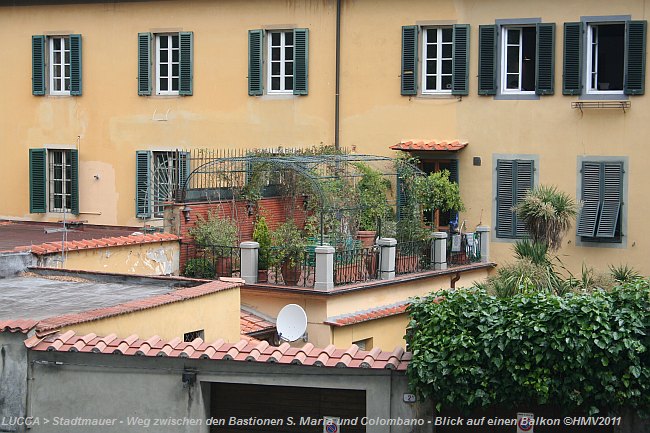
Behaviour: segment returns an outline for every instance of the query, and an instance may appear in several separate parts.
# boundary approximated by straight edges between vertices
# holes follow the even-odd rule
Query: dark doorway
[[[366,398],[365,391],[298,387],[220,383],[212,383],[210,398],[210,417],[218,422],[222,420],[224,425],[213,425],[209,431],[223,433],[256,432],[261,433],[323,433],[323,425],[310,425],[326,416],[338,417],[344,420],[358,420],[357,425],[345,425],[344,431],[348,432],[361,433],[366,431],[360,420],[366,415]],[[244,422],[251,419],[256,423],[264,423],[256,420],[282,420],[281,425],[233,425],[232,419]]]

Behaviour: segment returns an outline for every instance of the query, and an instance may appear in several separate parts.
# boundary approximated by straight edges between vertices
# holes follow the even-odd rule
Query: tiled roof
[[[193,287],[180,289],[161,295],[139,299],[113,306],[86,311],[80,313],[68,314],[45,319],[41,320],[38,324],[37,331],[41,333],[67,326],[80,323],[92,321],[155,307],[194,298],[221,291],[234,288],[242,285],[245,281],[230,278],[228,282],[219,280]]]
[[[396,303],[355,312],[327,318],[324,323],[330,325],[340,327],[368,321],[396,315],[404,314],[409,304],[409,300]]]
[[[0,332],[10,332],[14,333],[18,332],[23,333],[27,333],[37,325],[38,321],[30,319],[16,319],[14,320],[0,320]]]
[[[166,342],[156,335],[145,340],[136,335],[132,335],[123,339],[117,338],[115,334],[101,337],[94,334],[76,335],[73,330],[62,334],[56,334],[41,338],[34,336],[25,340],[25,345],[33,351],[49,351],[115,354],[131,356],[166,357],[215,360],[287,364],[323,367],[405,370],[411,358],[411,354],[398,347],[392,352],[382,351],[378,348],[368,351],[361,351],[356,344],[345,350],[330,345],[323,349],[314,347],[310,342],[301,348],[291,347],[287,342],[277,347],[271,346],[265,341],[254,343],[244,339],[236,343],[227,343],[220,339],[209,344],[198,338],[191,342],[182,342],[179,337]]]
[[[129,245],[170,241],[176,241],[180,239],[178,236],[168,233],[156,233],[152,234],[137,234],[126,236],[91,239],[64,242],[64,247],[66,251],[70,251]],[[61,252],[62,246],[62,242],[51,242],[35,245],[17,247],[13,250],[17,252],[26,251],[30,251],[34,254],[39,255],[43,255]]]
[[[243,286],[244,280],[233,278],[228,278],[223,281],[218,280],[197,286],[175,290],[165,294],[138,299],[112,306],[46,318],[39,321],[27,319],[0,321],[0,332],[8,331],[13,332],[19,331],[25,333],[35,327],[37,334],[42,335],[57,330],[62,327],[101,319],[129,313],[202,296],[221,291]]]
[[[242,307],[240,314],[241,334],[245,335],[257,333],[274,329],[276,325],[268,320],[253,312],[249,309],[243,309]]]
[[[412,151],[457,151],[462,149],[467,146],[468,142],[461,142],[457,140],[452,141],[426,140],[402,140],[401,142],[389,148],[393,150]]]

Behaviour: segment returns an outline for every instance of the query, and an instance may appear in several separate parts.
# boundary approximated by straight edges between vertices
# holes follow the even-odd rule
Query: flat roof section
[[[60,276],[54,276],[44,277],[31,273],[24,276],[0,279],[0,319],[33,319],[40,320],[46,318],[65,314],[78,313],[90,310],[112,306],[130,301],[168,293],[173,290],[176,281],[159,281],[148,283],[142,281],[124,282],[99,282],[76,277]]]
[[[52,242],[62,242],[63,233],[60,230],[64,224],[50,223],[16,222],[14,221],[0,221],[0,251],[7,251],[12,250],[17,247],[27,246]],[[76,241],[112,237],[127,236],[137,231],[137,228],[129,227],[115,227],[84,225],[80,227],[67,230],[67,241]]]

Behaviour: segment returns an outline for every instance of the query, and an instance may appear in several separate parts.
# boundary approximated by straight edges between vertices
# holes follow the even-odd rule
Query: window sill
[[[579,100],[628,100],[630,95],[626,95],[621,91],[620,93],[604,92],[598,92],[584,93],[579,96]]]
[[[539,100],[540,96],[533,92],[527,93],[498,93],[494,97],[495,100]]]
[[[298,97],[302,95],[295,95],[292,93],[266,93],[260,97],[263,99],[274,100],[280,100],[293,99]]]
[[[417,95],[418,100],[419,99],[456,99],[460,96],[458,95],[454,95],[451,92],[447,93],[421,93]]]

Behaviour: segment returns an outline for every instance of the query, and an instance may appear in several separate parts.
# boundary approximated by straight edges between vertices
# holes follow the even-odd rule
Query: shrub
[[[591,294],[569,294],[562,297],[546,293],[522,294],[507,298],[496,298],[479,289],[439,292],[413,302],[408,309],[411,319],[406,340],[413,357],[407,370],[411,387],[421,397],[436,399],[438,411],[443,406],[469,410],[477,407],[496,406],[514,407],[521,404],[554,404],[567,411],[584,410],[592,414],[604,410],[616,412],[626,407],[642,414],[650,410],[650,289],[648,280],[637,280],[633,283],[619,286],[608,292],[598,290]],[[437,303],[433,300],[441,296],[442,300]]]
[[[234,246],[238,238],[238,228],[236,222],[228,218],[220,218],[216,212],[209,212],[207,220],[199,215],[197,223],[189,231],[190,235],[194,238],[198,245],[203,247],[212,246]]]
[[[567,194],[559,190],[554,186],[541,185],[529,190],[524,198],[515,208],[517,215],[524,220],[528,232],[534,242],[540,242],[546,244],[550,250],[557,250],[561,246],[561,242],[577,213],[577,206],[574,200]]]
[[[269,265],[271,242],[271,235],[265,217],[260,215],[256,219],[252,236],[254,241],[259,243],[258,264],[260,270],[267,270]]]
[[[209,259],[205,258],[195,258],[187,261],[183,274],[183,275],[187,277],[198,278],[205,278],[209,279],[214,278],[215,274],[215,270],[213,265]]]

